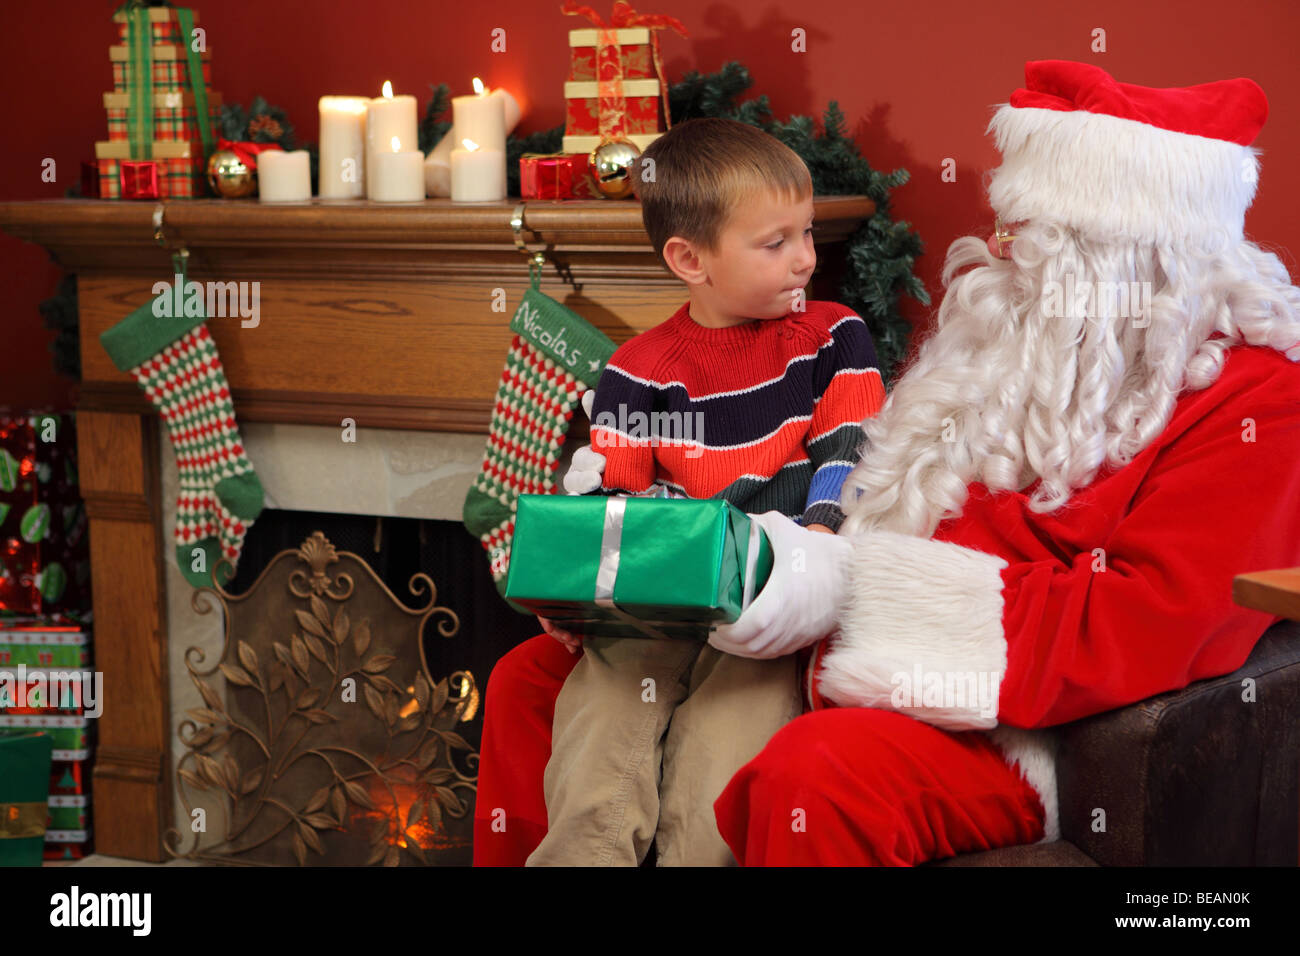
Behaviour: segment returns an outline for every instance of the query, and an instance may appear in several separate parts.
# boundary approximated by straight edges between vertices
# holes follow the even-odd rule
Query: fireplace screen
[[[406,607],[358,555],[337,549],[317,530],[296,549],[275,554],[245,593],[235,595],[218,586],[194,591],[193,610],[208,614],[214,595],[224,613],[224,644],[220,658],[209,664],[200,648],[188,648],[184,664],[204,703],[188,711],[178,730],[186,749],[176,762],[177,790],[190,822],[190,832],[169,830],[166,843],[169,854],[209,862],[262,865],[467,865],[470,859],[478,754],[457,729],[476,719],[481,699],[473,676],[467,669],[436,677],[430,673],[422,640],[427,621],[443,639],[455,635],[460,625],[456,612],[438,605],[435,583],[424,573],[413,574],[407,587],[423,607]]]

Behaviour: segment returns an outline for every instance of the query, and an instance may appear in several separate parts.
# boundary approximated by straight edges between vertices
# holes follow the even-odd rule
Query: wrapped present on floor
[[[179,22],[179,9],[171,7],[152,7],[146,9],[144,14],[148,22],[151,42],[155,44],[188,44],[192,38],[184,33]],[[130,27],[126,10],[120,8],[112,17],[119,30],[120,43],[126,44],[130,38]],[[199,13],[195,10],[191,16],[195,24],[199,19]]]
[[[567,107],[566,125],[562,148],[565,153],[588,153],[607,140],[627,139],[642,151],[671,125],[667,96],[667,84],[660,52],[658,30],[669,27],[684,37],[689,35],[681,22],[669,16],[637,13],[627,3],[616,3],[609,24],[591,8],[569,0],[562,7],[564,14],[585,16],[596,27],[569,31],[570,70],[565,92]]]
[[[0,608],[22,614],[40,611],[40,597],[35,578],[40,566],[40,548],[38,543],[44,536],[48,523],[48,506],[41,506],[36,469],[35,433],[26,415],[0,409],[0,537],[7,545],[0,553]]]
[[[89,796],[91,780],[89,761],[68,761],[52,760],[50,772],[50,783],[49,792],[51,796]]]
[[[573,633],[604,636],[706,640],[712,627],[735,621],[766,582],[773,561],[770,543],[761,528],[739,509],[720,499],[579,496],[523,494],[518,497],[505,597]]]
[[[145,199],[163,199],[192,198],[203,194],[203,182],[204,164],[201,145],[190,142],[172,142],[156,141],[152,143],[152,157],[146,161],[131,157],[130,143],[100,141],[95,144],[96,156],[99,165],[101,198],[116,199],[136,198]],[[156,195],[141,194],[142,181],[131,179],[140,173],[138,166],[149,163],[156,164]]]
[[[541,154],[525,153],[520,158],[521,199],[597,199],[602,198],[588,169],[588,154]]]
[[[202,140],[195,107],[195,98],[193,92],[171,91],[156,91],[152,94],[153,110],[153,136],[155,141],[187,141],[199,145]],[[125,93],[104,93],[103,98],[107,115],[109,142],[129,141],[128,109],[131,101],[130,95]],[[221,93],[209,92],[208,97],[210,128],[217,128],[222,104]]]
[[[49,785],[53,743],[48,734],[26,730],[18,731],[0,728],[0,866],[41,866],[48,813]]]
[[[86,828],[73,830],[55,829],[46,829],[43,853],[43,860],[73,860],[82,859],[91,853],[91,829]]]
[[[84,795],[53,795],[49,797],[46,825],[48,830],[85,830],[89,824],[89,810],[88,797]]]
[[[8,542],[0,558],[0,610],[20,614],[47,615],[57,611],[81,615],[91,609],[87,518],[78,487],[75,460],[76,442],[75,415],[5,410],[0,413],[0,539]]]
[[[18,616],[0,619],[0,667],[14,667],[22,663],[30,667],[81,668],[89,665],[88,631],[77,624],[57,616]]]
[[[53,746],[52,759],[63,761],[76,761],[89,759],[91,750],[90,721],[87,717],[57,714],[46,711],[33,714],[13,715],[0,710],[0,731],[41,731],[47,735]]]
[[[89,666],[88,632],[74,623],[51,623],[45,618],[15,618],[0,620],[0,716],[27,716],[54,710],[80,715],[88,708],[94,716],[100,705],[98,689]]]
[[[194,78],[190,71],[187,45],[157,45],[150,48],[151,61],[149,67],[150,83],[155,90],[184,91],[192,90]],[[128,46],[115,45],[110,47],[114,92],[127,93],[131,91],[133,52]],[[211,51],[205,51],[197,55],[201,73],[200,80],[205,88],[211,87]]]

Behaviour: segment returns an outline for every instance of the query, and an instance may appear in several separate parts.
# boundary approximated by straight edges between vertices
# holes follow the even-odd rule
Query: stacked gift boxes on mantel
[[[120,41],[109,48],[114,90],[104,94],[109,139],[95,143],[95,176],[87,177],[101,199],[162,199],[191,198],[203,195],[206,154],[210,149],[212,131],[217,128],[223,98],[211,89],[211,63],[204,36],[194,28],[199,14],[184,8],[154,7],[133,10],[121,9],[113,15]],[[200,121],[200,109],[207,113],[207,128]]]
[[[669,27],[684,37],[689,35],[683,25],[673,17],[637,14],[625,4],[616,4],[610,24],[589,8],[570,2],[563,7],[565,14],[586,16],[595,26],[569,31],[570,69],[564,88],[566,115],[562,153],[553,155],[527,154],[521,158],[521,197],[536,199],[602,198],[589,169],[591,153],[607,142],[627,141],[641,152],[670,126],[667,92],[657,30]]]
[[[0,409],[0,588],[0,784],[0,806],[21,803],[29,812],[36,793],[45,807],[38,821],[46,859],[79,858],[90,848],[89,793],[92,724],[102,702],[90,664],[91,599],[87,517],[77,484],[75,415]],[[18,856],[30,859],[30,849],[13,847]],[[34,839],[26,832],[22,842]]]

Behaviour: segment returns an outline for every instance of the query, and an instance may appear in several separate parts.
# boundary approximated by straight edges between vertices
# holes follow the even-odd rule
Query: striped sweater
[[[841,523],[840,490],[860,451],[862,419],[876,415],[884,402],[884,390],[868,328],[852,310],[831,302],[809,301],[805,311],[721,329],[706,328],[692,320],[687,303],[663,323],[632,338],[617,349],[599,379],[592,411],[592,447],[607,457],[600,494],[644,493],[657,481],[690,498],[724,498],[748,514],[776,510],[807,525],[819,522],[837,531]]]

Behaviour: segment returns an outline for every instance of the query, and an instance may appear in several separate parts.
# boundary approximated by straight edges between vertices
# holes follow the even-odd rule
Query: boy
[[[728,119],[695,119],[677,126],[651,144],[633,170],[645,226],[659,256],[689,288],[689,301],[664,323],[629,340],[616,351],[599,380],[591,413],[592,450],[605,456],[601,494],[643,494],[659,483],[678,496],[723,498],[749,514],[778,510],[817,530],[834,534],[841,522],[840,487],[857,459],[862,420],[878,412],[885,396],[867,327],[851,310],[829,302],[804,302],[803,290],[814,270],[812,183],[798,154],[755,127]],[[551,757],[544,778],[549,830],[527,865],[638,865],[655,837],[660,864],[724,865],[735,862],[715,826],[712,805],[732,775],[803,709],[795,657],[768,660],[739,658],[691,641],[592,638],[556,700]],[[542,620],[544,628],[576,651],[580,639]]]

